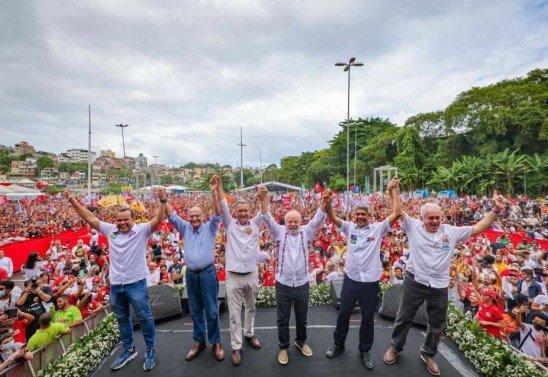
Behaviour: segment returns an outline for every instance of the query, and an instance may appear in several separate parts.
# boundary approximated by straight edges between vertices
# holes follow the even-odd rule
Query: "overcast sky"
[[[354,56],[366,66],[352,70],[350,117],[383,116],[400,125],[411,115],[445,108],[462,90],[526,74],[530,69],[548,67],[548,6],[546,1],[339,1],[117,1],[45,1],[3,0],[0,9],[0,144],[11,145],[24,139],[39,149],[58,153],[71,148],[87,148],[88,103],[92,110],[92,150],[111,149],[122,155],[121,131],[114,124],[125,123],[126,155],[159,155],[158,164],[179,165],[192,161],[239,165],[239,130],[244,126],[244,165],[258,166],[260,148],[264,163],[278,163],[282,156],[325,148],[346,115],[347,77],[334,63]]]

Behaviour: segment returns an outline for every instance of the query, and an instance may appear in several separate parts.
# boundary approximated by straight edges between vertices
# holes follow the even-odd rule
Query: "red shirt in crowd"
[[[481,304],[478,311],[477,317],[478,321],[498,322],[503,319],[503,314],[501,310],[495,305],[491,304],[487,306],[483,304]],[[493,326],[487,326],[481,325],[482,328],[489,334],[493,335],[494,337],[501,338],[502,334],[501,333],[500,328]]]
[[[219,281],[225,281],[226,277],[226,274],[224,269],[221,269],[217,271],[218,282]]]
[[[13,327],[14,331],[14,341],[17,343],[25,343],[27,342],[26,337],[26,329],[28,325],[28,321],[25,319],[19,319],[14,323]]]
[[[275,286],[275,276],[267,271],[265,271],[263,275],[263,286]]]

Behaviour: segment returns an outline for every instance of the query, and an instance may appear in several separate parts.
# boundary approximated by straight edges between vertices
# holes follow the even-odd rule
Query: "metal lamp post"
[[[350,123],[349,110],[350,112],[350,72],[352,66],[358,67],[359,66],[363,66],[364,64],[360,62],[356,62],[356,58],[350,58],[348,63],[339,62],[334,64],[337,66],[344,66],[344,72],[348,72],[348,85],[347,108],[347,131],[346,135],[347,143],[347,175],[346,179],[347,185],[347,192],[349,189],[349,156],[350,142],[349,144],[350,137],[349,133]],[[354,177],[354,183],[355,181],[355,175]]]

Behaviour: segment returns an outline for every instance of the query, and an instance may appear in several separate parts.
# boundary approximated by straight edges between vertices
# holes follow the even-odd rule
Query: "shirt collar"
[[[125,234],[132,235],[136,234],[136,224],[134,224],[130,231],[126,233],[122,233],[117,229],[112,233],[114,234]]]

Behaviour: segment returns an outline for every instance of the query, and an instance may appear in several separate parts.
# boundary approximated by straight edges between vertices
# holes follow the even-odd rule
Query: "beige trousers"
[[[252,337],[254,334],[254,321],[256,309],[256,302],[259,286],[258,271],[256,270],[246,275],[241,275],[233,273],[227,271],[226,276],[226,284],[230,326],[231,346],[233,350],[238,350],[242,348],[242,328],[241,319],[242,303],[245,308],[244,331],[245,337]]]

